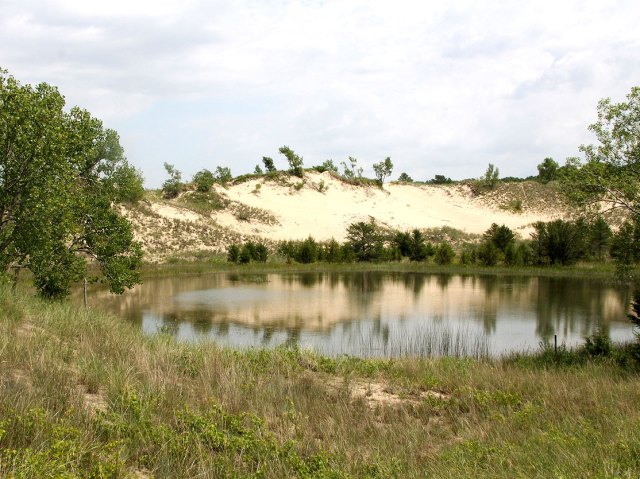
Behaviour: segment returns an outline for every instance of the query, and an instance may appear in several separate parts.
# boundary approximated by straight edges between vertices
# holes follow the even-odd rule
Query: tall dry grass
[[[523,360],[479,361],[467,358],[364,360],[351,357],[329,358],[291,349],[235,351],[208,345],[180,345],[167,336],[146,337],[118,318],[62,303],[50,303],[2,287],[0,295],[0,476],[7,477],[522,477],[638,477],[640,468],[640,384],[636,373],[606,359],[571,365],[542,366]]]

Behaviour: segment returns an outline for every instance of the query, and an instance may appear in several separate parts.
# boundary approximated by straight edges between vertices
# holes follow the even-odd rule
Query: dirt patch
[[[89,392],[86,385],[81,384],[77,386],[78,393],[81,395],[84,406],[89,412],[92,415],[99,411],[104,412],[107,410],[108,404],[106,398],[106,390],[102,388],[95,392]]]
[[[424,400],[431,399],[446,401],[450,399],[451,395],[438,391],[432,390],[422,391],[416,394],[397,394],[394,389],[381,382],[357,380],[348,382],[349,391],[352,399],[364,399],[370,408],[375,408],[379,406],[385,406],[420,405]],[[347,384],[343,378],[336,378],[328,383],[331,387],[338,389],[343,388]]]

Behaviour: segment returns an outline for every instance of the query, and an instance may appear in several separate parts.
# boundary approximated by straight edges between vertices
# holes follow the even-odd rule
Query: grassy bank
[[[78,310],[67,304],[46,303],[22,293],[0,288],[0,477],[541,477],[637,477],[640,470],[640,376],[612,360],[551,363],[526,357],[480,362],[463,359],[417,360],[360,360],[352,358],[330,359],[292,350],[235,352],[210,345],[181,345],[164,336],[146,337],[115,317],[93,311]]]
[[[228,262],[222,257],[213,256],[194,261],[175,261],[156,264],[146,263],[142,269],[143,277],[158,277],[208,273],[215,272],[253,273],[260,272],[284,273],[323,272],[358,272],[371,271],[396,273],[411,272],[441,274],[537,276],[548,277],[586,277],[606,279],[615,279],[615,265],[611,263],[580,263],[569,266],[547,266],[543,267],[529,266],[515,266],[511,267],[499,266],[488,267],[476,265],[467,265],[455,264],[442,266],[431,263],[408,262],[354,263],[332,263],[318,262],[309,264],[289,263],[282,261],[270,261],[266,263],[252,263],[240,265]]]

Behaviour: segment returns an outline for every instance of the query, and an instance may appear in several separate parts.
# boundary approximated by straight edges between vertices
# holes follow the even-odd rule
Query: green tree
[[[92,261],[100,267],[101,279],[109,284],[111,290],[118,293],[140,281],[138,269],[142,256],[140,246],[134,241],[131,225],[114,210],[113,205],[139,196],[143,181],[138,172],[127,163],[116,132],[103,127],[102,123],[86,111],[76,107],[65,112],[63,98],[56,88],[43,83],[34,87],[21,84],[4,71],[0,71],[0,274],[12,268],[26,268],[30,270],[38,291],[45,296],[60,297],[67,295],[71,284],[87,274],[86,263]]]
[[[490,189],[494,189],[497,185],[498,180],[499,176],[499,169],[494,166],[493,164],[489,163],[488,167],[482,179],[485,187]]]
[[[412,183],[413,181],[413,180],[406,172],[402,172],[399,176],[397,181],[399,182],[406,183]]]
[[[380,186],[382,186],[385,178],[391,175],[393,168],[393,164],[390,157],[387,157],[384,161],[377,163],[373,163],[373,168],[375,173],[376,179]]]
[[[282,146],[279,150],[280,153],[285,156],[289,164],[289,172],[295,176],[302,178],[304,176],[303,163],[303,158],[295,153],[292,149],[287,146]]]
[[[296,260],[301,263],[306,264],[313,263],[317,260],[318,256],[318,243],[311,237],[309,237],[301,243],[298,249]]]
[[[598,217],[594,222],[592,222],[589,228],[588,244],[589,254],[602,261],[609,249],[611,238],[613,234],[611,229],[607,222],[602,217]]]
[[[634,87],[628,95],[626,102],[614,103],[608,98],[600,101],[597,108],[597,121],[588,127],[596,136],[598,143],[580,146],[580,150],[584,155],[584,162],[577,158],[569,159],[562,180],[563,187],[569,198],[590,211],[600,211],[605,204],[607,209],[622,209],[634,214],[640,214],[640,142],[638,141],[640,129],[640,87]]]
[[[547,157],[537,166],[538,172],[538,177],[539,181],[545,184],[558,178],[559,170],[559,164],[551,158]]]
[[[207,169],[204,169],[193,175],[192,182],[196,185],[196,190],[200,192],[205,193],[209,192],[215,181],[213,173]]]
[[[266,173],[274,172],[277,170],[276,169],[274,165],[274,161],[273,159],[269,157],[263,156],[262,161],[264,165]]]
[[[340,162],[343,167],[343,176],[348,179],[352,180],[356,180],[362,178],[363,168],[358,166],[358,160],[354,157],[348,156],[349,165],[345,162]]]
[[[237,244],[233,243],[228,247],[227,252],[227,260],[230,262],[235,263],[239,263],[240,253],[240,248]]]
[[[217,166],[215,172],[214,176],[215,182],[220,184],[224,186],[232,181],[233,177],[231,171],[229,167],[225,167]]]
[[[169,163],[165,162],[164,167],[169,177],[162,185],[162,189],[163,197],[170,199],[175,198],[183,191],[184,187],[182,180],[182,173]]]
[[[382,239],[377,226],[373,220],[369,222],[358,222],[350,224],[347,229],[347,237],[348,243],[352,246],[355,256],[358,261],[370,261],[378,258],[382,247]]]
[[[452,179],[443,175],[438,174],[437,173],[432,180],[429,180],[429,183],[434,184],[449,184],[454,183]]]
[[[435,251],[434,260],[439,265],[447,265],[452,263],[455,257],[455,253],[451,245],[447,242],[443,242],[438,245]]]
[[[489,241],[495,245],[503,254],[507,248],[510,244],[515,244],[515,234],[510,228],[505,225],[500,225],[500,226],[495,223],[493,223],[490,227],[484,234],[484,239]]]

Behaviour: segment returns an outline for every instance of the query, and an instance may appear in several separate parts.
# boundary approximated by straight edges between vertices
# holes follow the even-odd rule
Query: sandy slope
[[[216,186],[217,192],[228,200],[227,208],[205,216],[190,210],[180,200],[146,202],[136,207],[121,211],[133,223],[136,239],[142,243],[148,261],[159,261],[171,255],[204,250],[223,252],[231,242],[241,242],[250,238],[261,238],[269,240],[303,239],[311,235],[318,240],[344,240],[347,226],[356,221],[368,221],[372,218],[382,225],[403,231],[448,226],[470,233],[482,233],[493,223],[506,224],[524,238],[529,238],[532,223],[539,220],[548,221],[561,216],[564,211],[557,194],[547,187],[536,183],[526,184],[501,185],[496,191],[480,196],[474,195],[469,187],[464,185],[444,186],[401,184],[385,184],[383,189],[372,186],[355,186],[341,181],[326,173],[307,172],[302,187],[296,188],[299,178],[286,178],[278,180],[257,179],[226,188]],[[513,213],[500,208],[516,197],[522,201],[523,209],[522,213]]]
[[[344,239],[346,227],[354,221],[367,221],[371,218],[382,224],[401,230],[449,226],[471,233],[483,233],[492,223],[505,224],[526,237],[531,230],[530,223],[540,220],[548,221],[560,215],[556,213],[526,211],[516,214],[500,209],[497,204],[473,196],[469,188],[465,186],[442,186],[395,184],[385,184],[383,189],[349,185],[334,178],[327,173],[307,173],[305,186],[299,191],[270,182],[253,181],[232,187],[225,191],[229,199],[252,206],[268,210],[277,217],[280,225],[270,226],[238,221],[230,214],[220,213],[215,216],[219,223],[246,234],[256,234],[272,239],[285,239],[304,238],[310,235],[317,239]],[[318,185],[322,180],[327,187],[327,192],[318,192]],[[256,193],[256,183],[262,184]]]

